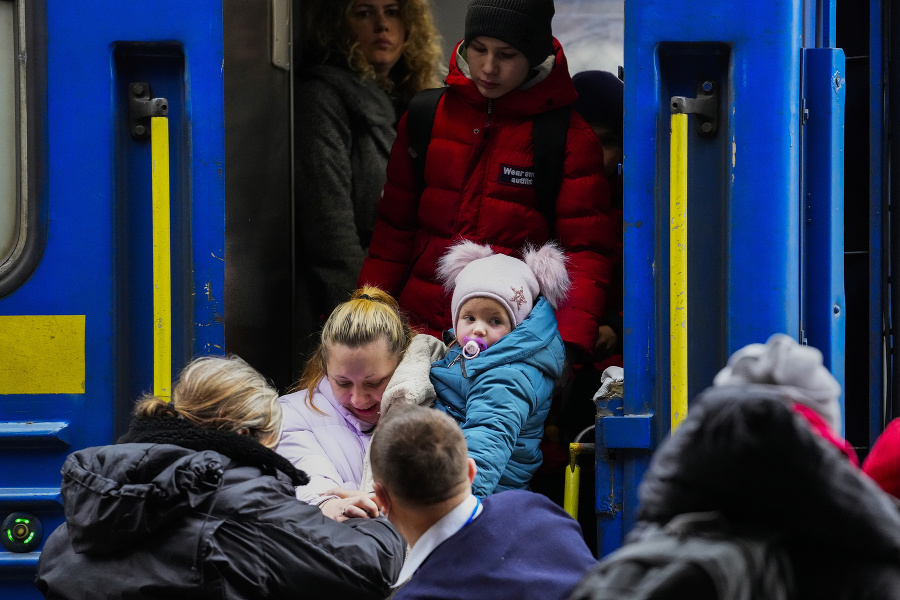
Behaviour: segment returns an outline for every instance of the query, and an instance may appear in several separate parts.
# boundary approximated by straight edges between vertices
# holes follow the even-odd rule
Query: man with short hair
[[[483,502],[472,494],[471,487],[477,468],[467,454],[466,441],[459,427],[452,418],[436,410],[415,406],[395,408],[381,420],[371,443],[371,458],[375,494],[386,515],[408,542],[411,550],[398,579],[394,600],[440,597],[446,599],[475,600],[499,597],[550,600],[567,598],[586,570],[597,562],[582,538],[579,524],[545,496],[522,490],[507,491],[487,497]]]

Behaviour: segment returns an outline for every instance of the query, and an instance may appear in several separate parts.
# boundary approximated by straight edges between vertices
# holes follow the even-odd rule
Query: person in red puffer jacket
[[[900,507],[900,418],[894,418],[878,438],[864,462],[862,468],[865,473],[875,480],[879,487],[892,496]]]
[[[599,140],[581,116],[572,111],[568,127],[562,180],[552,219],[539,208],[534,187],[534,153],[532,135],[534,119],[540,113],[573,104],[577,96],[561,45],[551,34],[552,0],[472,0],[467,8],[465,38],[456,46],[446,81],[448,88],[437,107],[424,173],[424,188],[420,188],[410,153],[406,115],[401,119],[389,162],[372,241],[358,281],[378,286],[395,296],[415,326],[438,337],[450,319],[450,299],[434,276],[438,260],[454,242],[464,239],[491,246],[496,252],[512,255],[526,243],[540,245],[555,238],[566,253],[572,283],[570,294],[557,311],[559,330],[568,350],[567,363],[589,356],[593,350],[600,320],[606,311],[606,298],[619,252],[616,216],[610,212],[609,188],[603,173],[603,151]]]

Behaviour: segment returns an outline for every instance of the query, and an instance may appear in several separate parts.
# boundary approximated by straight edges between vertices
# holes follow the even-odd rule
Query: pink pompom
[[[448,249],[438,262],[436,273],[438,279],[446,289],[450,290],[454,288],[456,278],[463,269],[472,261],[492,256],[494,253],[490,246],[478,244],[468,240],[462,240]]]
[[[530,247],[526,248],[524,254],[524,261],[532,271],[539,284],[540,292],[547,300],[555,310],[564,299],[568,292],[571,282],[566,266],[567,258],[560,248],[553,242],[549,242],[538,248]]]

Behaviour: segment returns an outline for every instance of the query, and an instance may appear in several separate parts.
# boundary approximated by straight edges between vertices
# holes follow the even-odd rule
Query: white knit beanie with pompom
[[[522,260],[502,254],[495,254],[491,247],[464,240],[451,247],[438,263],[437,274],[446,289],[453,291],[451,303],[452,323],[455,328],[460,308],[469,298],[482,297],[494,299],[506,308],[514,327],[520,325],[530,313],[538,297],[543,295],[555,310],[568,292],[570,281],[566,268],[566,256],[552,241],[539,248],[528,247],[524,249]]]
[[[719,387],[751,384],[779,386],[789,398],[812,409],[824,418],[835,433],[842,435],[842,421],[839,401],[841,386],[824,365],[822,353],[818,349],[800,344],[790,336],[783,334],[774,334],[763,344],[750,344],[736,351],[729,359],[726,366],[714,377],[713,385]]]

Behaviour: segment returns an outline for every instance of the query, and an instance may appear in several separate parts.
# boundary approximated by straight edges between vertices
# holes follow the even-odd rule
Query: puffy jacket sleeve
[[[367,519],[352,519],[342,524],[325,517],[318,509],[295,502],[282,505],[258,520],[247,515],[225,522],[216,533],[221,549],[222,568],[233,573],[225,578],[234,588],[224,590],[224,597],[290,598],[299,596],[312,599],[347,598],[379,600],[386,597],[398,575],[405,557],[406,543],[385,518]],[[247,589],[234,589],[241,585],[248,585]]]
[[[360,483],[345,481],[317,437],[306,416],[305,404],[306,392],[280,400],[284,414],[283,431],[276,451],[287,459],[295,466],[306,473],[310,478],[310,483],[296,488],[296,495],[299,500],[309,503],[315,502],[326,490],[337,487],[348,489],[356,489]]]
[[[476,379],[467,397],[465,419],[461,426],[466,439],[469,455],[475,462],[478,470],[473,483],[473,493],[481,498],[493,492],[510,459],[514,447],[528,416],[537,402],[535,390],[525,375],[515,368],[498,367],[487,371]]]
[[[379,203],[375,226],[367,257],[364,262],[357,283],[358,287],[367,284],[376,286],[397,297],[406,281],[413,260],[415,239],[418,228],[419,191],[413,163],[408,151],[407,115],[403,114],[399,124],[396,138],[387,167],[387,180]]]
[[[342,99],[334,88],[323,80],[313,79],[300,86],[296,103],[298,114],[304,115],[297,124],[296,170],[298,191],[295,201],[297,238],[302,245],[303,262],[307,265],[315,279],[315,288],[323,296],[320,306],[332,307],[346,300],[349,292],[355,289],[355,279],[366,255],[357,230],[352,194],[353,175],[351,161],[352,135],[349,116]]]
[[[608,184],[602,170],[603,151],[600,142],[578,115],[573,114],[573,123],[569,131],[563,177],[557,202],[555,232],[569,259],[569,272],[572,282],[568,297],[557,310],[558,325],[563,340],[580,348],[589,356],[593,351],[599,325],[607,311],[607,301],[613,276],[613,269],[620,253],[617,213],[611,209]]]

